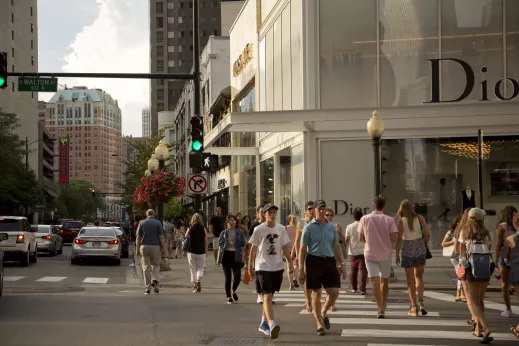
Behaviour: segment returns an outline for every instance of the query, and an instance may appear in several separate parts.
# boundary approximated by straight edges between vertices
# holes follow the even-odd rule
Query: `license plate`
[[[101,246],[101,242],[97,241],[93,241],[95,242],[92,242],[92,247],[99,247]]]

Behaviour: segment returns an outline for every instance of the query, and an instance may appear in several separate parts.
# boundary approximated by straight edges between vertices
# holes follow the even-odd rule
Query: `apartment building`
[[[54,137],[68,136],[69,142],[69,181],[80,180],[88,181],[100,193],[118,192],[117,183],[122,180],[121,148],[122,137],[121,132],[122,124],[121,111],[117,101],[104,91],[100,89],[91,89],[82,86],[59,91],[48,101],[46,115],[46,127]]]
[[[146,108],[142,110],[142,137],[148,138],[151,137],[151,112],[149,108]]]

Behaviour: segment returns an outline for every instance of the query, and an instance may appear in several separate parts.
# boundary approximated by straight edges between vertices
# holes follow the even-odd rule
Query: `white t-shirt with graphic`
[[[267,271],[271,272],[283,270],[285,266],[283,260],[283,252],[282,247],[288,244],[290,240],[287,232],[284,226],[277,224],[272,228],[269,227],[264,223],[256,227],[250,239],[250,244],[257,246],[257,251],[255,265],[255,271]]]

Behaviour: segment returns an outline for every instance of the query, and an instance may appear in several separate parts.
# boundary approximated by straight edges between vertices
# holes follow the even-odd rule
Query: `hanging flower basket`
[[[177,175],[176,173],[170,170],[164,170],[155,173],[150,177],[141,177],[141,185],[136,188],[133,195],[133,203],[138,206],[140,205],[155,206],[159,203],[166,203],[173,198],[184,196],[185,186],[185,180]]]

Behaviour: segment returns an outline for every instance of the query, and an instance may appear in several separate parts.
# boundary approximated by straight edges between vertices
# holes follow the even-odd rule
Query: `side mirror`
[[[8,234],[6,233],[0,233],[0,242],[8,239]]]

